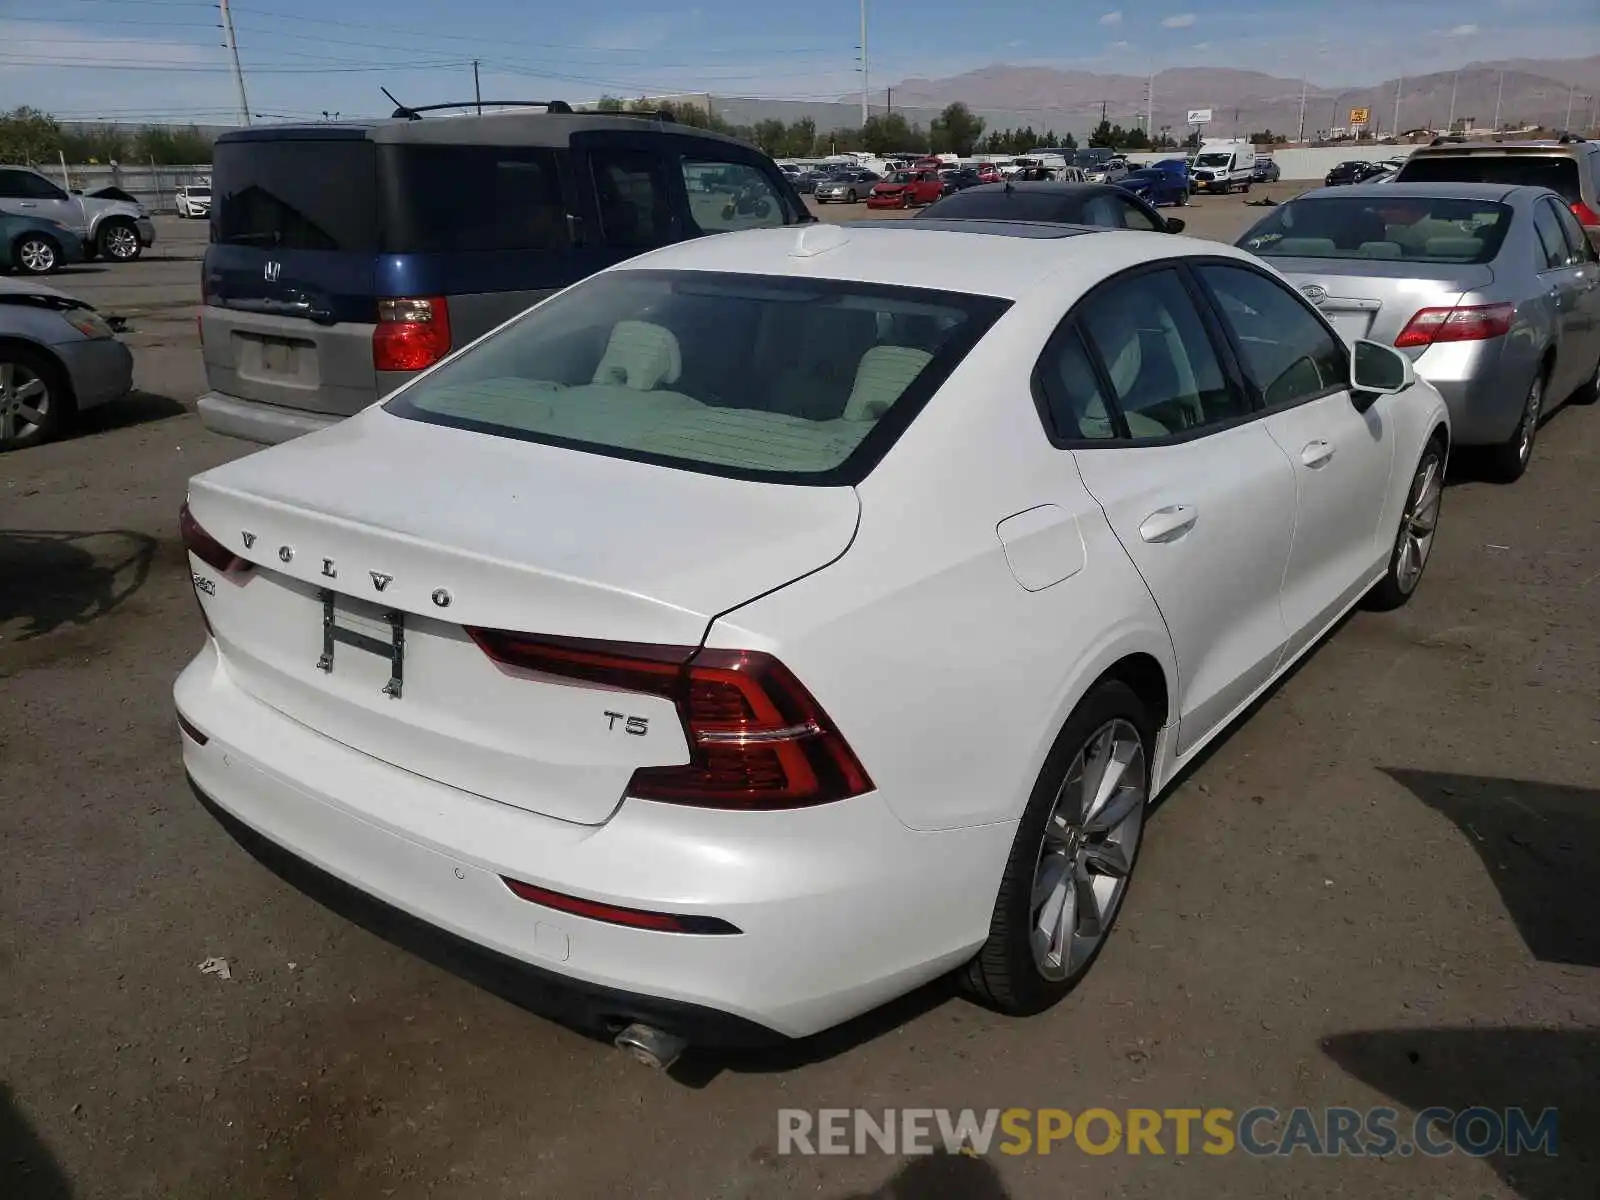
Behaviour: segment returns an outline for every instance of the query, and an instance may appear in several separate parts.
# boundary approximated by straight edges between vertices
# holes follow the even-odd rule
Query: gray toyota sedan
[[[1568,400],[1592,401],[1600,389],[1600,258],[1562,197],[1546,188],[1487,184],[1388,183],[1313,190],[1277,207],[1236,242],[1288,276],[1347,340],[1366,338],[1390,343],[1413,359],[1417,373],[1440,390],[1450,407],[1456,445],[1485,447],[1493,473],[1509,483],[1526,471],[1541,418]]]

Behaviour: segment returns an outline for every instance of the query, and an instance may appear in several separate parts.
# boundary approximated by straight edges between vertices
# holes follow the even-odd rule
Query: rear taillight
[[[1393,343],[1398,348],[1417,348],[1439,343],[1484,340],[1505,335],[1510,330],[1515,311],[1515,305],[1506,303],[1476,306],[1459,306],[1452,308],[1429,308],[1417,311]]]
[[[626,789],[633,797],[708,807],[762,809],[802,807],[848,798],[872,790],[873,784],[851,748],[809,692],[779,660],[764,652],[616,643],[469,628],[469,633],[490,658],[501,665],[664,697],[676,706],[690,750],[689,764],[639,768]]]
[[[382,298],[378,302],[378,322],[373,335],[373,361],[376,370],[409,372],[422,370],[440,361],[451,351],[452,335],[447,302],[443,297]]]
[[[252,571],[252,564],[224,546],[203,529],[193,516],[186,502],[180,510],[180,531],[182,540],[186,548],[203,562],[226,575],[239,575]]]
[[[1581,224],[1585,226],[1600,226],[1600,214],[1583,202],[1578,201],[1571,204],[1571,211]]]

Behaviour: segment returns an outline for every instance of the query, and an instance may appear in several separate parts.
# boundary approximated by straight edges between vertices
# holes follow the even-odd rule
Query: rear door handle
[[[1197,510],[1191,505],[1179,504],[1162,508],[1149,515],[1139,527],[1139,534],[1144,541],[1157,544],[1168,543],[1178,540],[1193,528],[1198,518]]]
[[[1334,456],[1335,448],[1331,443],[1320,440],[1314,440],[1304,447],[1301,454],[1301,462],[1310,469],[1317,469],[1327,464]]]

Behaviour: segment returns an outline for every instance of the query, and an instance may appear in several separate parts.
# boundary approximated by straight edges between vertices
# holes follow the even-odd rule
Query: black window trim
[[[1183,256],[1140,263],[1101,280],[1077,301],[1058,324],[1035,363],[1031,378],[1031,391],[1047,438],[1055,448],[1071,451],[1101,449],[1133,449],[1179,445],[1243,426],[1266,415],[1253,388],[1248,386],[1235,353],[1210,300],[1189,268],[1190,263],[1212,261],[1234,264],[1240,260],[1215,256]],[[1250,410],[1227,420],[1159,437],[1132,438],[1108,373],[1097,347],[1079,327],[1083,312],[1105,288],[1145,275],[1168,270],[1175,272],[1195,307],[1229,389]],[[1064,329],[1071,327],[1086,351],[1118,437],[1101,439],[1063,437],[1057,432],[1051,412],[1046,357],[1061,342]]]
[[[1241,367],[1240,376],[1255,408],[1265,415],[1275,415],[1334,395],[1350,392],[1351,349],[1319,309],[1309,303],[1299,291],[1251,262],[1217,256],[1208,256],[1187,260],[1192,265],[1195,283],[1205,295],[1207,303],[1213,311],[1237,364]],[[1313,317],[1339,350],[1343,365],[1343,379],[1318,391],[1289,401],[1268,406],[1264,396],[1242,369],[1244,355],[1226,318],[1220,300],[1198,270],[1203,266],[1232,267],[1258,276],[1287,296]]]

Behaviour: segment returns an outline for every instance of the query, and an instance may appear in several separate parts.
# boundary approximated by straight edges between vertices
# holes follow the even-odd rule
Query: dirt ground
[[[163,220],[155,254],[138,264],[76,268],[57,283],[131,320],[139,394],[64,442],[0,459],[0,1198],[57,1198],[586,1197],[1052,1200],[1062,1197],[1482,1197],[1563,1200],[1600,1194],[1600,738],[1600,409],[1565,408],[1545,427],[1528,477],[1505,488],[1454,470],[1436,552],[1416,601],[1398,614],[1353,616],[1158,807],[1119,929],[1086,984],[1053,1012],[1026,1021],[997,1018],[936,986],[828,1036],[769,1054],[687,1058],[673,1077],[654,1073],[521,1007],[516,981],[306,879],[268,869],[195,802],[182,779],[168,689],[201,637],[175,520],[188,475],[250,449],[204,432],[191,410],[203,382],[192,320],[204,226]],[[779,1156],[778,1109],[837,1107],[1249,1108],[1256,1105],[1560,1108],[1557,1156],[1329,1158],[1084,1153],[1067,1145],[1047,1157]],[[1195,234],[1233,238],[1258,214],[1233,198],[1201,201],[1184,214]],[[227,958],[230,980],[197,969],[210,956]]]

